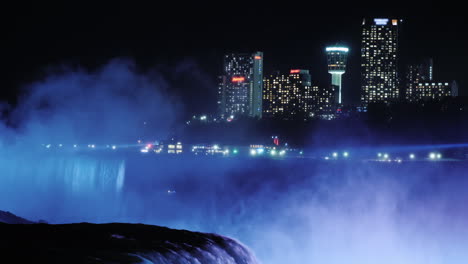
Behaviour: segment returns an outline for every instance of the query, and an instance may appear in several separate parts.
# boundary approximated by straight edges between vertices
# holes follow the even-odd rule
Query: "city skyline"
[[[361,80],[361,98],[359,103],[350,103],[344,104],[342,98],[342,76],[346,71],[347,60],[349,48],[343,45],[326,46],[325,53],[327,58],[328,72],[331,76],[331,92],[327,92],[327,87],[312,81],[311,75],[308,69],[291,69],[288,77],[278,71],[264,75],[263,66],[263,52],[226,54],[224,60],[224,74],[219,78],[220,82],[217,102],[219,106],[218,115],[223,119],[232,119],[239,116],[247,116],[255,118],[262,118],[262,112],[266,118],[277,118],[285,120],[300,119],[307,120],[311,118],[332,119],[341,114],[343,106],[351,107],[346,111],[357,112],[365,111],[371,103],[413,103],[422,104],[428,100],[439,100],[449,97],[459,97],[459,89],[456,81],[434,81],[434,64],[432,58],[426,58],[419,63],[404,65],[400,65],[400,37],[400,28],[403,23],[403,18],[366,17],[362,21],[361,44],[361,62],[360,66]],[[259,114],[253,112],[258,110]]]
[[[117,4],[112,6],[110,14],[103,16],[98,11],[109,6],[98,6],[94,8],[72,10],[59,5],[49,10],[47,4],[39,8],[44,16],[38,16],[34,9],[19,13],[15,20],[16,30],[12,36],[14,46],[7,58],[13,72],[8,76],[0,97],[4,100],[13,101],[20,92],[22,86],[39,80],[57,66],[81,67],[85,69],[94,69],[117,57],[131,58],[139,69],[154,69],[164,74],[172,85],[171,92],[182,99],[189,113],[210,113],[216,110],[217,89],[218,85],[217,77],[222,73],[222,56],[228,53],[263,51],[265,56],[264,72],[268,74],[277,70],[286,72],[293,68],[310,70],[312,80],[322,84],[330,83],[326,65],[325,46],[339,42],[350,48],[347,73],[342,77],[346,87],[343,93],[344,102],[359,103],[361,94],[360,71],[360,54],[361,22],[363,17],[398,17],[404,20],[401,48],[402,54],[402,64],[425,57],[433,57],[435,78],[445,80],[457,80],[460,88],[460,95],[467,95],[467,83],[461,58],[466,56],[466,49],[452,48],[467,46],[467,40],[463,34],[465,18],[452,13],[447,17],[441,8],[437,12],[430,6],[395,12],[391,8],[382,13],[382,6],[348,5],[359,12],[347,13],[344,5],[335,20],[327,20],[325,15],[315,14],[309,10],[300,10],[295,15],[277,16],[282,11],[275,7],[267,7],[255,12],[247,12],[241,15],[242,19],[222,19],[226,14],[216,14],[211,20],[218,21],[216,25],[203,19],[190,20],[196,15],[171,7],[164,8],[168,13],[175,12],[180,19],[163,27],[158,25],[166,20],[138,9],[139,15],[131,7],[125,8]],[[254,17],[256,27],[245,27]],[[288,38],[281,37],[280,32],[288,32]],[[87,20],[77,19],[88,13]],[[194,8],[200,14],[205,14],[200,9]],[[30,46],[38,38],[42,40]],[[289,11],[294,7],[284,7]],[[186,24],[187,19],[194,23]]]

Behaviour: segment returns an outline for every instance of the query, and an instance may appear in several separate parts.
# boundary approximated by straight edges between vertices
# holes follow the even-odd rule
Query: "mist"
[[[50,67],[45,71],[45,78],[24,87],[18,105],[10,114],[10,121],[15,129],[9,132],[15,134],[16,143],[26,143],[34,145],[43,143],[52,144],[76,144],[116,142],[134,142],[150,130],[153,137],[164,137],[176,118],[176,111],[180,105],[167,93],[168,85],[162,76],[155,71],[139,72],[136,66],[130,59],[115,59],[93,72],[77,67],[71,67],[66,65]]]
[[[66,67],[27,87],[16,108],[10,110],[9,120],[0,125],[0,210],[5,210],[35,221],[43,219],[51,223],[92,222],[128,222],[153,224],[174,228],[217,233],[235,238],[250,247],[263,263],[382,263],[441,264],[466,262],[468,258],[468,164],[464,162],[371,163],[358,160],[334,161],[295,159],[274,160],[270,159],[143,155],[137,151],[106,150],[106,145],[131,146],[141,139],[165,139],[171,136],[171,129],[177,121],[182,107],[168,92],[171,88],[163,76],[154,71],[139,72],[131,61],[119,59],[110,62],[94,72]],[[96,144],[104,149],[89,150],[87,144]],[[43,144],[52,144],[51,149],[46,149]],[[76,143],[79,151],[72,150]]]

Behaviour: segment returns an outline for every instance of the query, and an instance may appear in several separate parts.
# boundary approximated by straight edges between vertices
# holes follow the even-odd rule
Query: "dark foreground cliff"
[[[253,264],[257,263],[254,256],[243,246],[232,239],[213,234],[201,233],[140,224],[122,224],[118,223],[106,224],[91,224],[87,223],[56,225],[42,224],[12,224],[0,223],[0,249],[4,260],[10,259],[14,263],[159,263],[167,264],[172,263],[231,264]]]
[[[31,224],[35,223],[33,222],[17,216],[11,213],[12,212],[1,211],[0,209],[0,223],[15,224]]]

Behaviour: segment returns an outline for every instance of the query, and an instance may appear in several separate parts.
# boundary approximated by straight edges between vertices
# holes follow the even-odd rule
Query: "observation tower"
[[[342,83],[341,79],[346,70],[346,66],[348,53],[349,49],[347,47],[339,46],[331,46],[326,48],[327,59],[328,67],[328,73],[330,73],[332,77],[332,85],[337,86],[337,94],[336,99],[338,104],[342,104]]]

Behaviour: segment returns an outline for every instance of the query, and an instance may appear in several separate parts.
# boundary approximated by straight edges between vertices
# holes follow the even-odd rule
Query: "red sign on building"
[[[232,77],[232,82],[238,82],[236,83],[243,82],[245,81],[245,77],[239,76],[241,77]]]

